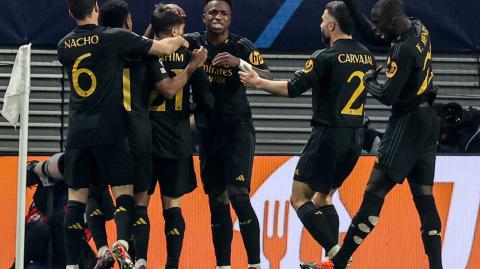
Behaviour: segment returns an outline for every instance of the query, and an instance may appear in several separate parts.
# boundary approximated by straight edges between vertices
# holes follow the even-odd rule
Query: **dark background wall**
[[[248,37],[261,48],[269,48],[275,50],[310,50],[322,47],[319,28],[320,18],[327,0],[233,0],[233,14],[232,31]],[[407,14],[421,19],[430,30],[432,37],[434,52],[474,52],[480,50],[480,2],[476,0],[404,0],[407,5]],[[66,5],[64,0],[0,0],[0,45],[15,45],[31,42],[35,45],[53,45],[74,27],[74,22],[69,18]],[[141,34],[148,23],[150,14],[158,0],[129,0],[134,22],[134,30]],[[189,18],[187,27],[188,31],[200,31],[205,29],[201,19],[203,11],[204,0],[170,0],[185,8]],[[362,0],[365,10],[368,14],[376,0]],[[102,0],[100,4],[106,2]]]

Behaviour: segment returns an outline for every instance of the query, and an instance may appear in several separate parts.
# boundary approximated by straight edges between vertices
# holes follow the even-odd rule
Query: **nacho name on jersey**
[[[99,43],[100,39],[98,35],[90,35],[92,36],[87,36],[76,38],[68,39],[64,41],[64,47],[67,48],[73,48],[85,46],[90,45],[95,45]]]

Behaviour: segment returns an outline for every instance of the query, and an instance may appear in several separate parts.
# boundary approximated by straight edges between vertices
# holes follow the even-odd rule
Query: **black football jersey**
[[[247,99],[246,88],[240,81],[238,73],[239,69],[225,66],[213,66],[212,62],[216,55],[223,52],[227,52],[251,64],[255,67],[261,69],[268,69],[261,54],[254,46],[252,42],[245,38],[234,34],[230,34],[229,38],[222,44],[215,46],[208,43],[205,33],[194,33],[188,34],[184,37],[190,42],[190,49],[196,49],[203,45],[208,51],[208,58],[203,68],[208,75],[212,87],[212,91],[215,101],[214,117],[220,123],[227,123],[247,121],[251,121],[251,112],[250,105]]]
[[[125,120],[125,110],[122,103],[122,71],[126,57],[130,54],[146,54],[152,46],[153,41],[123,29],[99,27],[95,25],[84,25],[77,28],[60,40],[57,47],[59,60],[67,70],[70,83],[70,112],[67,142],[67,147],[76,147],[114,143],[124,140],[126,135]]]
[[[424,102],[431,101],[434,97],[434,93],[432,81],[433,77],[433,72],[431,62],[432,58],[430,37],[428,29],[418,20],[411,18],[412,26],[410,30],[397,40],[393,42],[390,50],[390,54],[387,60],[386,82],[382,84],[372,77],[365,77],[365,84],[368,91],[383,103],[387,105],[392,105],[392,115],[399,115],[407,113],[420,104]]]
[[[186,86],[175,95],[172,99],[168,100],[162,96],[156,91],[151,91],[149,99],[149,106],[153,129],[153,134],[154,156],[159,157],[173,159],[179,159],[188,157],[192,155],[192,142],[190,126],[190,111],[189,107],[191,89],[193,94],[193,100],[201,107],[213,108],[213,96],[211,96],[210,85],[207,74],[199,67],[193,74]],[[181,49],[171,55],[160,57],[170,77],[174,77],[180,74],[186,67],[190,60],[190,52],[184,49]]]
[[[324,125],[336,127],[353,127],[357,128],[362,126],[366,97],[366,93],[363,82],[363,77],[368,70],[375,68],[375,61],[374,57],[368,49],[356,41],[351,39],[340,39],[335,42],[332,47],[321,50],[315,52],[307,62],[303,70],[297,71],[288,83],[289,97],[295,97],[312,88],[312,102],[313,112],[312,125]]]
[[[166,78],[170,78],[161,60],[156,56],[141,55],[137,54],[127,57],[123,71],[123,101],[124,107],[128,114],[133,119],[149,119],[149,97],[151,92],[154,88],[156,83]]]

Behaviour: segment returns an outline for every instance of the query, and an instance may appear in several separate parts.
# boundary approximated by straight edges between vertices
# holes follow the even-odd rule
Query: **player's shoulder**
[[[65,47],[65,41],[71,39],[75,37],[75,31],[71,31],[71,32],[67,34],[61,39],[59,41],[57,44],[57,49],[61,49]]]
[[[326,48],[317,50],[311,54],[310,58],[320,62],[323,61],[324,61],[334,56],[335,58],[338,53],[338,52],[335,48],[330,47]]]
[[[230,38],[232,43],[236,44],[238,46],[248,50],[256,50],[256,48],[252,41],[251,42],[248,38],[240,36],[235,34],[231,34]]]
[[[182,36],[188,41],[201,41],[202,35],[200,32],[194,32],[190,33],[187,33]]]

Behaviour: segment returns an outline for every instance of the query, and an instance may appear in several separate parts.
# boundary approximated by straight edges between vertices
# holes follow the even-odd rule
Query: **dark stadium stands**
[[[60,151],[64,141],[60,138],[66,135],[68,112],[68,84],[65,79],[65,93],[62,95],[62,77],[62,69],[57,59],[55,50],[32,49],[30,112],[29,151],[31,155],[52,153]],[[261,154],[275,153],[286,154],[294,154],[300,152],[308,137],[310,130],[309,124],[311,112],[311,92],[307,92],[302,96],[295,99],[273,96],[260,90],[248,90],[248,94],[251,105],[257,133],[257,142],[256,153]],[[439,95],[436,101],[444,103],[455,101],[464,106],[480,107],[480,88],[479,84],[480,70],[480,64],[477,55],[436,55],[433,60],[435,76],[434,80],[439,89]],[[295,55],[265,54],[264,56],[276,79],[285,79],[290,77],[293,72],[303,67],[308,55]],[[3,96],[8,84],[12,67],[16,54],[16,49],[5,48],[0,50],[0,103],[3,103]],[[18,151],[18,133],[0,116],[0,154],[13,154]],[[389,114],[389,108],[370,97],[367,102],[366,112],[370,119],[372,128],[383,130]],[[385,57],[378,55],[377,60],[381,63],[385,61]]]

